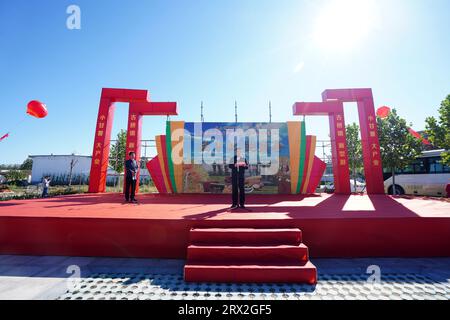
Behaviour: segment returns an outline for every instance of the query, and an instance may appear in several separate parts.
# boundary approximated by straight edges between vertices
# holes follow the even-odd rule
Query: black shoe
[[[228,209],[233,210],[238,208],[238,206],[237,205],[233,205]]]
[[[137,203],[139,202],[135,199],[133,199],[129,202],[136,203]]]

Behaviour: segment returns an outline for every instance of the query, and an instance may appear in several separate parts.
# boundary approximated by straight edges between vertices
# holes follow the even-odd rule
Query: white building
[[[72,180],[73,184],[77,184],[81,179],[86,179],[89,177],[91,165],[92,156],[74,155],[31,155],[29,156],[33,161],[31,179],[31,184],[42,182],[42,178],[45,176],[50,176],[55,178],[68,179],[72,165]],[[107,182],[113,182],[118,175],[116,171],[110,168],[108,170]],[[147,169],[141,169],[140,176],[141,181],[144,179],[151,179]]]
[[[31,183],[37,183],[41,182],[44,176],[50,176],[54,177],[61,176],[69,176],[71,165],[72,167],[72,176],[73,178],[81,176],[87,178],[89,175],[91,164],[91,156],[73,155],[31,155],[29,156],[33,161],[31,179]],[[74,178],[74,183],[76,183]]]

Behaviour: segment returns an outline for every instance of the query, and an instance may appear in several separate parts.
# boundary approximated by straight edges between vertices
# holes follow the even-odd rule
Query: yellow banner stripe
[[[316,145],[316,136],[310,136],[311,143],[310,144],[310,148],[308,151],[308,159],[306,159],[307,170],[305,179],[306,179],[301,194],[306,194],[307,192],[311,174],[313,163],[315,153]]]
[[[301,123],[297,121],[287,121],[288,131],[289,146],[290,168],[291,190],[292,195],[296,193],[299,176],[300,147]]]
[[[173,157],[174,154],[177,157],[181,157],[182,160],[183,158],[184,131],[184,121],[170,121],[171,133],[171,142],[172,148],[171,148],[173,155],[168,155],[168,157],[171,157],[173,163],[174,177],[177,193],[181,193],[182,191],[183,164],[182,161],[177,163]],[[175,131],[180,134],[174,134]]]

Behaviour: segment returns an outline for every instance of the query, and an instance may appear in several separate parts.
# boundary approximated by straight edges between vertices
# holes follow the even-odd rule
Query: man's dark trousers
[[[131,178],[133,177],[128,177],[126,178],[125,189],[125,197],[126,201],[132,200],[136,199],[135,198],[136,182],[137,181]],[[131,189],[131,199],[130,196],[130,187]]]
[[[243,175],[239,174],[233,174],[232,179],[232,206],[237,206],[238,204],[238,196],[239,198],[239,205],[244,207],[245,203],[245,193],[244,184],[245,178]],[[238,195],[239,192],[239,197]]]
[[[137,179],[132,178],[137,176],[136,175],[138,171],[138,164],[136,160],[132,159],[125,160],[125,197],[126,201],[135,201],[135,197],[136,183]],[[130,196],[130,187],[131,189],[131,199]]]

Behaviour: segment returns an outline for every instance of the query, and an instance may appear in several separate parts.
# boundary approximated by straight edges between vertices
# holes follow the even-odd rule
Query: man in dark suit
[[[135,152],[129,152],[129,158],[125,163],[125,179],[126,177],[125,186],[125,198],[127,202],[130,201],[136,203],[135,194],[137,179],[137,175],[139,168],[138,164],[135,158],[136,157]],[[131,190],[131,197],[130,194],[130,188]]]
[[[245,177],[245,170],[248,169],[248,161],[245,157],[241,156],[241,152],[238,150],[237,154],[233,157],[233,164],[229,164],[229,167],[232,171],[231,175],[232,177],[232,204],[231,209],[235,209],[238,208],[238,193],[239,195],[239,207],[245,208],[245,191],[244,187]]]

